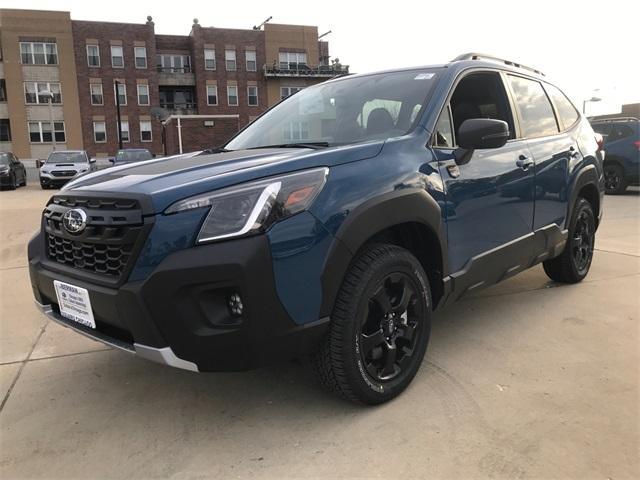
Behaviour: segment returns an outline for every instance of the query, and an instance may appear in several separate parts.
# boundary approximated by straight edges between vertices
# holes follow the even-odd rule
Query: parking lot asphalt
[[[640,190],[634,189],[619,197],[606,197],[604,219],[597,236],[595,256],[590,274],[582,284],[567,286],[549,282],[540,265],[435,315],[430,346],[419,374],[404,395],[385,405],[371,409],[351,405],[323,392],[306,362],[280,364],[250,372],[227,374],[197,374],[163,367],[102,346],[46,320],[34,307],[28,278],[26,243],[37,227],[44,204],[52,192],[32,186],[0,194],[0,478],[341,478],[542,478],[607,479],[640,478]]]

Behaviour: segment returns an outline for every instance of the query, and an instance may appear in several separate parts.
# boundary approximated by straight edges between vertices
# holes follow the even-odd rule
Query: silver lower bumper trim
[[[185,370],[197,372],[198,368],[195,363],[178,358],[170,347],[158,348],[136,343],[131,344],[106,335],[96,330],[93,330],[76,323],[63,317],[53,310],[51,305],[44,305],[35,301],[37,308],[46,316],[51,320],[67,328],[69,328],[91,339],[112,347],[154,362]]]

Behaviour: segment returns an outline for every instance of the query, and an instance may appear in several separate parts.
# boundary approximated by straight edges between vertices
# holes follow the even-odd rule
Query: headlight
[[[182,211],[206,207],[210,209],[197,237],[197,244],[264,231],[270,224],[304,210],[309,207],[325,184],[328,168],[323,167],[248,183],[188,198],[174,203],[166,210],[164,214],[174,214]]]

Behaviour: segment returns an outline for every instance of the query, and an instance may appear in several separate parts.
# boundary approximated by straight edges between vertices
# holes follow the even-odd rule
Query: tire
[[[27,185],[27,178],[26,173],[23,178],[23,180],[21,184],[21,186],[26,187]]]
[[[352,263],[346,274],[336,299],[327,336],[315,358],[315,365],[321,383],[329,390],[353,402],[371,405],[381,404],[399,395],[410,383],[421,365],[427,346],[430,332],[431,302],[428,278],[418,260],[408,250],[392,245],[371,245],[363,250]]]
[[[615,163],[604,165],[605,185],[605,194],[618,195],[624,193],[627,187],[627,185],[624,170],[621,166]]]
[[[10,184],[9,185],[9,190],[15,190],[17,186],[17,182],[16,178],[15,173],[12,175],[12,179]]]
[[[595,216],[590,203],[585,198],[579,198],[573,211],[567,242],[561,255],[553,259],[543,262],[544,271],[553,281],[564,283],[577,283],[583,280],[588,274],[592,260],[595,243]]]

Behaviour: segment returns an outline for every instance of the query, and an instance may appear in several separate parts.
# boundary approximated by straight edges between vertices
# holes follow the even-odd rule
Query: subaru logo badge
[[[87,216],[84,210],[76,208],[67,211],[63,214],[62,219],[62,223],[64,227],[69,233],[76,234],[82,232],[86,228],[87,222]]]

